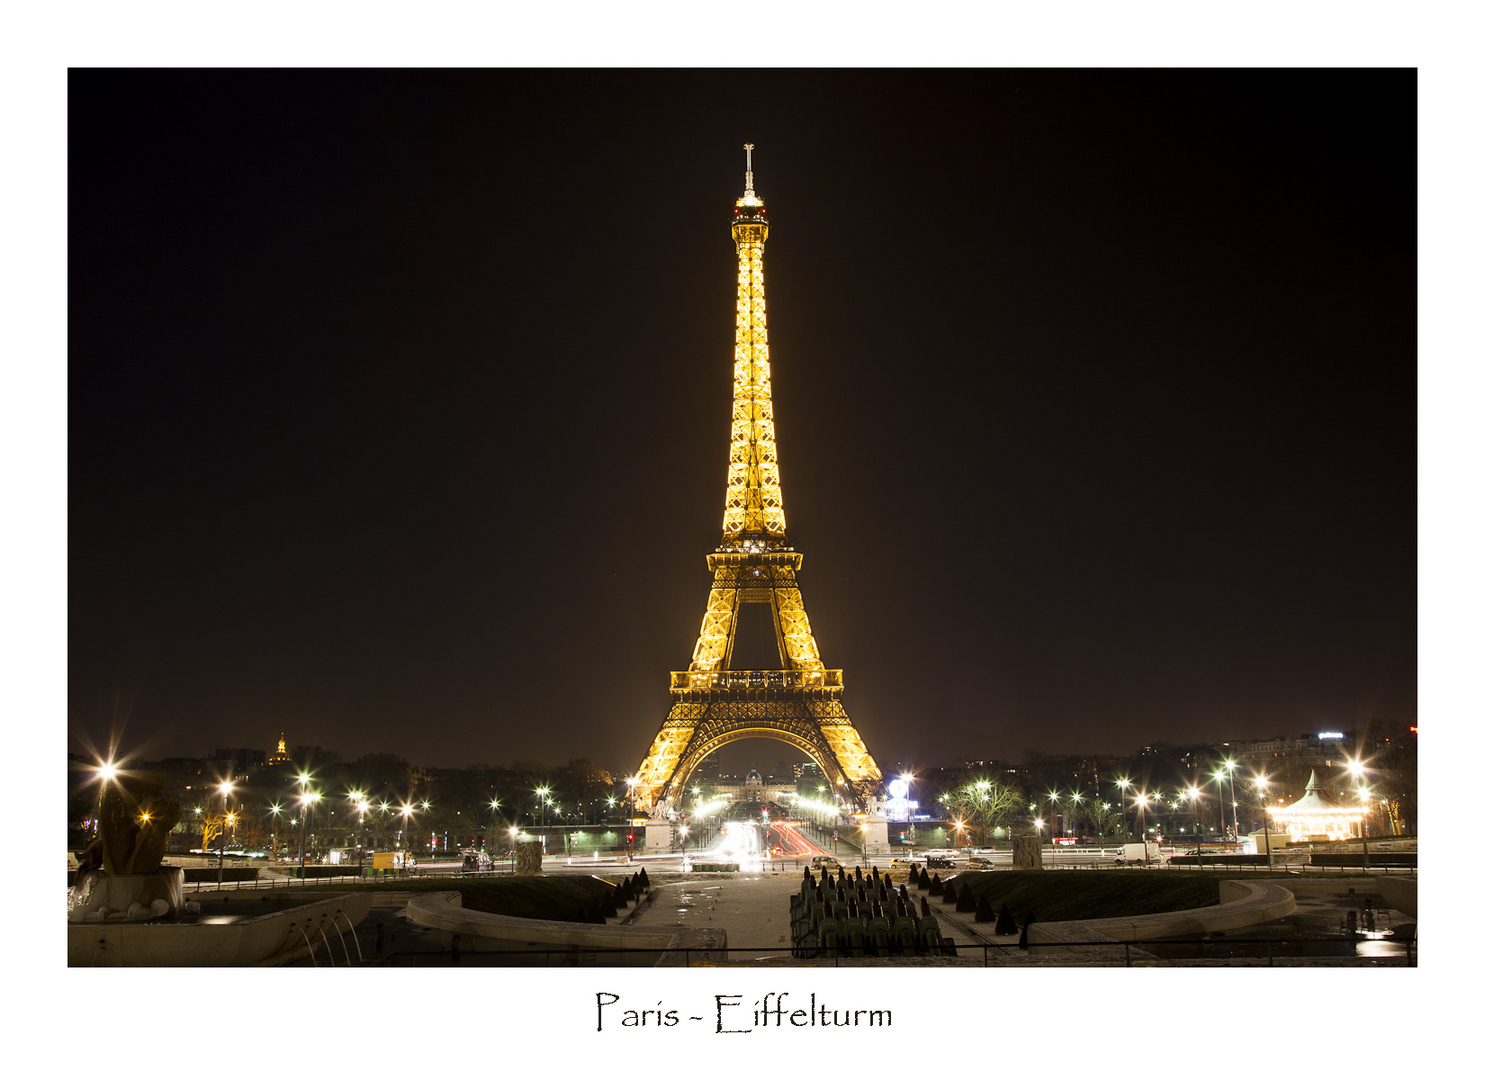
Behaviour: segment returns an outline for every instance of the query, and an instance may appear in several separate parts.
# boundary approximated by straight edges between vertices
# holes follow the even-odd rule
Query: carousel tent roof
[[[1336,801],[1330,797],[1328,790],[1318,786],[1315,772],[1313,768],[1307,784],[1305,794],[1295,802],[1287,806],[1270,810],[1274,817],[1298,816],[1320,814],[1359,813],[1358,808],[1347,806]]]

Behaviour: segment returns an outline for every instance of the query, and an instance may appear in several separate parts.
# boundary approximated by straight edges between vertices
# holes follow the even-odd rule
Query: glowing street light
[[[403,819],[403,837],[404,853],[403,860],[404,868],[408,867],[409,862],[413,860],[413,837],[412,830],[413,818],[416,808],[410,803],[404,803],[399,811]]]
[[[1236,763],[1229,759],[1218,766],[1213,775],[1217,785],[1219,808],[1219,823],[1221,827],[1222,839],[1226,840],[1225,809],[1221,799],[1221,785],[1224,778],[1228,780],[1234,813],[1234,838],[1237,832],[1236,808],[1237,808],[1234,771],[1236,767]]]
[[[219,835],[218,886],[223,884],[223,870],[227,821],[229,814],[228,800],[233,788],[232,782],[228,780],[222,782],[219,786],[223,803],[223,819]]]
[[[303,791],[299,799],[300,807],[299,823],[300,827],[299,864],[299,875],[302,880],[304,876],[305,854],[305,831],[308,814],[310,809],[321,797],[319,792]],[[308,782],[308,776],[301,776],[301,782]]]
[[[634,807],[634,794],[638,781],[638,776],[631,776],[625,779],[628,791],[627,797],[629,804],[629,813],[626,831],[627,855],[627,861],[632,863],[633,853],[633,836],[635,812]]]
[[[1370,809],[1370,792],[1364,783],[1367,770],[1364,764],[1359,760],[1352,760],[1347,763],[1350,773],[1359,781],[1363,782],[1357,793],[1363,798],[1363,812],[1359,827],[1363,843],[1363,869],[1369,869],[1369,838],[1367,820]]]
[[[95,777],[99,783],[97,795],[95,799],[95,809],[92,821],[92,835],[96,838],[99,832],[101,812],[101,798],[106,786],[117,777],[119,771],[114,762],[110,761],[100,762]]]

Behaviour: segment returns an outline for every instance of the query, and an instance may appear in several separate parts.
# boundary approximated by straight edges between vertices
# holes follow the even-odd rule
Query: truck
[[[1146,841],[1145,842],[1124,844],[1122,854],[1117,860],[1127,865],[1157,865],[1168,861],[1168,856],[1161,853],[1157,841]]]

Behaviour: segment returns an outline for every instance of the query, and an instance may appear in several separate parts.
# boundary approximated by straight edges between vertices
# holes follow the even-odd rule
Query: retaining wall
[[[1075,943],[1091,945],[1159,940],[1163,938],[1194,937],[1213,932],[1237,929],[1282,918],[1296,910],[1294,894],[1286,887],[1267,881],[1222,880],[1219,886],[1221,901],[1217,905],[1181,911],[1117,918],[1041,923],[1032,923],[1026,936],[1031,953],[1063,953],[1071,959],[1090,950],[1064,947]]]

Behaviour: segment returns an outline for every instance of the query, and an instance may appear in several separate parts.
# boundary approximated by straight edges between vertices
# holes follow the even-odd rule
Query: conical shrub
[[[975,922],[989,922],[993,920],[994,914],[988,898],[981,897],[975,909]]]
[[[1024,923],[1022,927],[1019,942],[1019,948],[1024,949],[1028,949],[1029,945],[1028,937],[1029,927],[1035,920],[1033,913],[1028,912]]]
[[[928,890],[930,895],[943,895],[945,887],[941,880],[939,875],[935,873],[930,881]]]
[[[1013,917],[1010,912],[1007,904],[1003,902],[996,924],[996,934],[1011,934],[1016,932],[1018,928]]]
[[[975,911],[977,907],[977,903],[973,891],[966,886],[959,891],[955,909],[958,912],[968,912]]]
[[[916,885],[920,877],[919,871],[916,866],[912,866],[909,871],[908,880],[908,884],[912,885]]]
[[[943,901],[946,905],[957,902],[957,891],[953,881],[945,882],[942,891]]]
[[[617,908],[613,892],[608,892],[603,896],[601,912],[604,917],[617,917]]]

